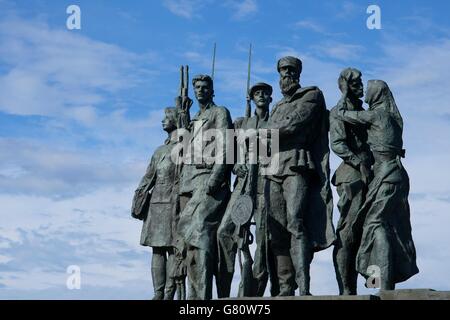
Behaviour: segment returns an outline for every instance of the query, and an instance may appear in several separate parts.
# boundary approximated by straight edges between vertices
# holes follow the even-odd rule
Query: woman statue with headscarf
[[[185,299],[185,282],[186,274],[184,262],[184,254],[179,244],[181,239],[176,231],[180,213],[179,196],[179,181],[181,165],[173,159],[178,142],[178,129],[182,116],[179,108],[169,107],[165,109],[165,116],[162,122],[163,130],[167,132],[168,136],[164,143],[155,150],[147,169],[135,193],[132,210],[132,216],[143,221],[140,244],[144,246],[152,247],[152,256],[151,269],[154,292],[153,300],[173,300],[177,290],[179,299]]]
[[[336,117],[352,125],[365,127],[368,132],[368,143],[375,159],[373,167],[374,173],[374,179],[370,182],[365,202],[358,214],[359,222],[363,222],[363,233],[360,247],[357,254],[356,265],[357,271],[369,280],[365,283],[367,287],[379,287],[383,290],[395,290],[395,284],[407,280],[419,271],[416,264],[416,252],[411,233],[410,212],[408,200],[409,188],[409,177],[400,160],[405,154],[402,137],[403,129],[403,121],[388,85],[382,80],[369,80],[365,100],[369,107],[367,111],[347,111],[345,105],[347,90],[344,90],[339,109]]]

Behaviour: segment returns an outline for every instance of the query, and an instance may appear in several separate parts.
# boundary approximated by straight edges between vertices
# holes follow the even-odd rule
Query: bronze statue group
[[[200,110],[192,119],[189,112],[193,102],[187,95],[189,81],[188,70],[182,69],[180,94],[175,100],[175,106],[166,108],[162,125],[168,136],[164,144],[157,148],[134,196],[131,216],[143,221],[141,245],[153,247],[151,268],[155,299],[212,299],[215,280],[218,298],[229,298],[237,259],[240,267],[239,297],[262,297],[269,283],[271,296],[293,296],[298,288],[299,295],[310,295],[310,266],[315,252],[334,246],[333,258],[340,295],[356,295],[358,273],[367,279],[366,284],[386,290],[394,290],[395,284],[406,280],[418,272],[415,249],[412,238],[408,200],[409,179],[401,161],[405,154],[402,141],[403,121],[388,85],[382,80],[369,80],[364,97],[368,107],[363,109],[364,92],[361,72],[352,68],[343,69],[337,81],[343,96],[330,112],[326,108],[324,96],[319,88],[300,86],[302,63],[298,58],[289,56],[278,60],[279,85],[283,98],[270,109],[273,89],[268,83],[257,83],[248,90],[247,116],[232,121],[228,108],[214,104],[213,78],[205,74],[193,78],[192,85]],[[188,138],[192,143],[206,131],[213,129],[224,133],[228,130],[252,130],[260,140],[263,131],[276,132],[267,138],[269,148],[276,140],[276,170],[267,174],[264,170],[268,163],[248,161],[250,152],[245,153],[245,160],[228,163],[174,161],[173,154],[182,155],[174,151],[181,143],[180,128],[190,133]],[[330,182],[337,188],[340,218],[335,231],[332,220],[333,200]],[[202,139],[201,149],[210,148],[225,155],[227,146],[217,139]],[[330,179],[329,163],[330,147],[343,161]],[[237,144],[249,149],[249,139],[238,139]],[[251,100],[256,108],[252,116],[248,110]],[[253,242],[255,247],[253,255],[249,247]],[[231,188],[232,174],[236,177]]]

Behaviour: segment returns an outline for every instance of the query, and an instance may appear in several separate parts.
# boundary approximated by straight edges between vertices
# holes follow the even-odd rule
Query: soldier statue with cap
[[[277,66],[280,77],[279,83],[283,97],[274,107],[269,117],[267,126],[271,130],[278,130],[279,148],[278,157],[271,157],[278,161],[275,171],[266,176],[268,181],[265,188],[265,196],[267,204],[267,218],[268,242],[274,261],[280,287],[280,295],[294,295],[297,284],[300,295],[310,295],[310,265],[315,251],[323,250],[333,244],[335,236],[332,220],[332,211],[333,205],[329,174],[328,115],[323,94],[320,89],[314,86],[301,88],[299,81],[303,63],[297,58],[289,56],[279,60]],[[291,260],[296,274],[290,271]]]
[[[265,233],[264,216],[264,185],[266,181],[260,173],[256,153],[250,156],[249,152],[256,151],[257,140],[251,138],[256,138],[258,129],[267,129],[269,114],[269,107],[272,100],[272,87],[266,83],[257,83],[250,88],[248,95],[253,102],[256,108],[253,116],[237,118],[234,123],[234,127],[239,147],[244,149],[243,159],[238,160],[233,167],[233,172],[236,176],[233,193],[229,202],[224,216],[218,230],[219,259],[218,286],[218,297],[229,297],[235,264],[236,255],[238,250],[243,252],[245,262],[241,263],[241,279],[238,296],[263,296],[268,279],[268,274],[266,260]],[[254,239],[249,228],[253,212],[256,225],[256,240],[257,248],[254,267],[252,272],[252,260],[248,247]]]
[[[217,229],[224,213],[230,194],[230,175],[231,171],[225,159],[226,149],[225,139],[220,139],[219,134],[225,138],[227,129],[232,129],[231,117],[227,108],[215,104],[213,100],[214,95],[213,80],[209,75],[197,75],[192,81],[195,95],[199,105],[199,112],[192,118],[188,126],[189,134],[189,149],[183,157],[193,155],[194,159],[188,163],[184,162],[183,168],[180,180],[180,202],[181,212],[177,230],[184,242],[186,254],[185,261],[189,287],[189,299],[195,299],[208,300],[212,298],[212,283],[215,270]],[[216,156],[209,159],[203,156],[202,152],[209,149],[215,151]],[[214,139],[205,137],[208,132],[215,133]]]

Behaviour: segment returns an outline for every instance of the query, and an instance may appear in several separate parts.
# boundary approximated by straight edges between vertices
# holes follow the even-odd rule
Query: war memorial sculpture
[[[394,290],[396,283],[403,282],[418,273],[415,248],[412,236],[408,201],[409,177],[400,159],[405,156],[402,137],[403,120],[388,84],[381,80],[369,80],[365,94],[361,71],[353,68],[345,68],[338,77],[338,87],[342,95],[337,105],[328,112],[322,91],[317,87],[301,86],[302,60],[288,55],[280,59],[273,69],[278,72],[282,99],[271,107],[273,87],[263,82],[247,86],[247,106],[242,110],[245,115],[232,121],[228,108],[215,104],[213,75],[196,75],[191,82],[199,110],[191,119],[190,111],[193,101],[188,97],[189,71],[186,66],[181,69],[180,95],[175,98],[175,106],[166,108],[162,126],[169,135],[163,145],[156,149],[133,198],[132,216],[143,221],[141,244],[152,247],[151,271],[154,289],[154,299],[212,299],[214,279],[219,299],[230,297],[237,256],[241,272],[238,297],[262,297],[269,283],[271,296],[295,296],[297,289],[300,296],[310,296],[310,266],[315,252],[334,246],[333,261],[340,295],[356,295],[358,274],[374,282],[382,290]],[[332,220],[333,202],[331,184],[335,186],[339,197],[337,204],[340,215],[335,231]],[[330,149],[343,161],[331,177],[329,163]],[[252,256],[250,246],[254,241],[256,249]],[[252,101],[255,108],[252,116],[250,109]],[[379,273],[374,277],[374,265]],[[368,107],[363,107],[363,97]]]

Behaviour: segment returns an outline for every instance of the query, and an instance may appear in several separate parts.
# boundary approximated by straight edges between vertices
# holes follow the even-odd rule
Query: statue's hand
[[[221,184],[217,181],[213,180],[210,179],[208,182],[207,189],[206,187],[206,192],[208,195],[212,195],[216,193],[219,188]]]
[[[367,185],[369,184],[370,180],[371,173],[369,168],[363,162],[360,164],[360,168],[361,178],[364,184]]]
[[[193,100],[191,99],[187,96],[183,96],[182,99],[181,106],[182,110],[187,111],[189,111],[191,107],[193,104]]]
[[[175,99],[175,106],[177,109],[181,109],[182,107],[182,98],[181,96],[177,96]]]
[[[237,167],[235,171],[236,175],[240,178],[245,178],[246,174],[247,176],[248,170],[248,169],[246,165],[243,164],[238,166]]]

